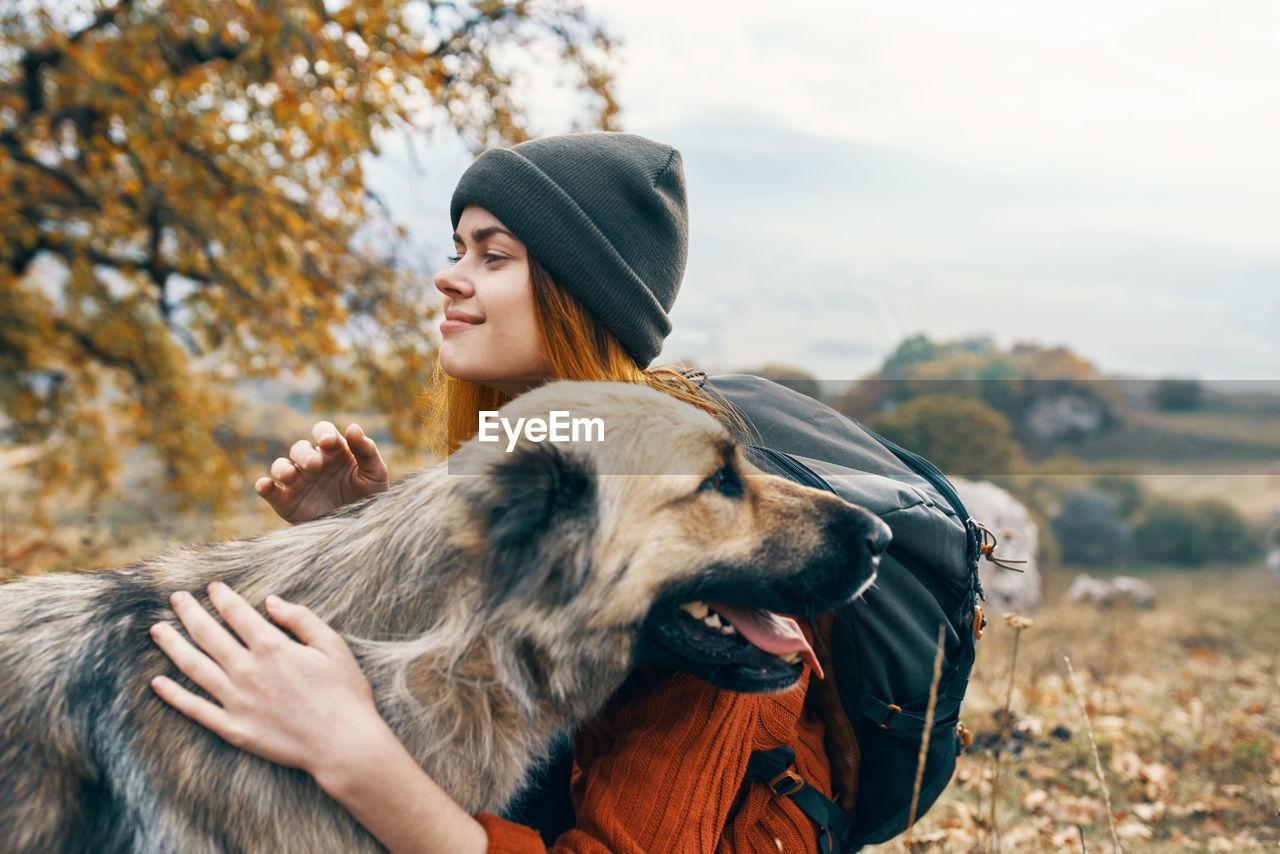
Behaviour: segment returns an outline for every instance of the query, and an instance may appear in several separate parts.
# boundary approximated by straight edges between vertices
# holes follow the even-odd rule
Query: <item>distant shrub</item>
[[[1008,419],[979,400],[947,394],[921,396],[901,404],[892,414],[875,416],[868,425],[890,440],[926,457],[946,473],[954,475],[985,476],[1006,474],[1020,470],[1023,465],[1022,448],[1013,437]]]
[[[1207,534],[1213,545],[1213,558],[1230,561],[1247,561],[1261,558],[1265,550],[1264,539],[1243,517],[1234,507],[1219,499],[1206,499],[1195,503],[1194,507]]]
[[[1060,557],[1064,563],[1097,566],[1113,566],[1130,549],[1131,535],[1120,508],[1120,503],[1114,495],[1098,489],[1082,489],[1069,492],[1062,497],[1058,512],[1051,521],[1054,536],[1057,540]]]
[[[1212,560],[1225,561],[1242,561],[1259,558],[1263,549],[1261,539],[1236,510],[1221,500],[1176,501],[1169,499],[1157,499],[1144,504],[1135,516],[1133,530],[1134,544],[1139,555],[1150,560],[1197,567]]]
[[[883,362],[882,371],[887,375],[891,375],[913,365],[929,361],[938,357],[939,347],[921,332],[901,341],[895,351]]]
[[[1150,560],[1186,565],[1198,565],[1207,561],[1212,552],[1212,545],[1198,521],[1190,503],[1175,501],[1171,499],[1158,499],[1147,503],[1137,514],[1133,531],[1135,547],[1139,555]]]
[[[1151,401],[1158,409],[1166,411],[1188,411],[1198,409],[1203,404],[1204,390],[1202,385],[1198,380],[1171,378],[1157,381],[1151,391]]]
[[[1145,498],[1144,490],[1139,480],[1131,475],[1117,474],[1101,474],[1094,479],[1094,487],[1116,499],[1118,512],[1121,518],[1129,519],[1143,502]]]

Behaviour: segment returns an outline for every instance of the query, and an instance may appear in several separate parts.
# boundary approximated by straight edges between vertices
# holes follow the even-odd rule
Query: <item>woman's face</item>
[[[480,383],[515,395],[546,379],[546,368],[536,324],[528,257],[525,246],[486,210],[475,205],[464,208],[453,238],[456,256],[452,264],[435,275],[434,284],[444,296],[444,320],[440,325],[441,339],[439,358],[444,372],[457,379]]]

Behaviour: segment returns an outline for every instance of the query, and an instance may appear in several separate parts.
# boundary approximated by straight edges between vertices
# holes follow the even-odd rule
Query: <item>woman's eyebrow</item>
[[[479,228],[473,231],[471,236],[474,243],[481,243],[495,235],[502,235],[519,240],[511,232],[499,226],[491,226],[489,227]],[[462,243],[462,240],[456,232],[451,236],[454,243]]]

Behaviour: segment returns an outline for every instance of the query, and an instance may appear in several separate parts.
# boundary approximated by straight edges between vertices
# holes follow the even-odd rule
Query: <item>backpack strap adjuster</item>
[[[792,767],[788,767],[766,783],[778,796],[790,796],[801,790],[805,786],[805,782]]]
[[[744,780],[765,782],[773,792],[782,797],[786,797],[818,826],[818,850],[824,854],[839,854],[843,851],[857,850],[849,847],[853,836],[853,821],[837,804],[803,779],[794,768],[795,752],[790,747],[781,746],[770,749],[753,751],[750,756]]]

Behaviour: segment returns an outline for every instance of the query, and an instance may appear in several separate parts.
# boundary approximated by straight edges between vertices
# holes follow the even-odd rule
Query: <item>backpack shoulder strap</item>
[[[790,798],[819,828],[819,850],[824,854],[840,854],[847,846],[853,831],[853,822],[839,806],[803,779],[794,769],[795,753],[791,748],[781,746],[773,749],[753,751],[743,780],[764,782],[777,796]]]

